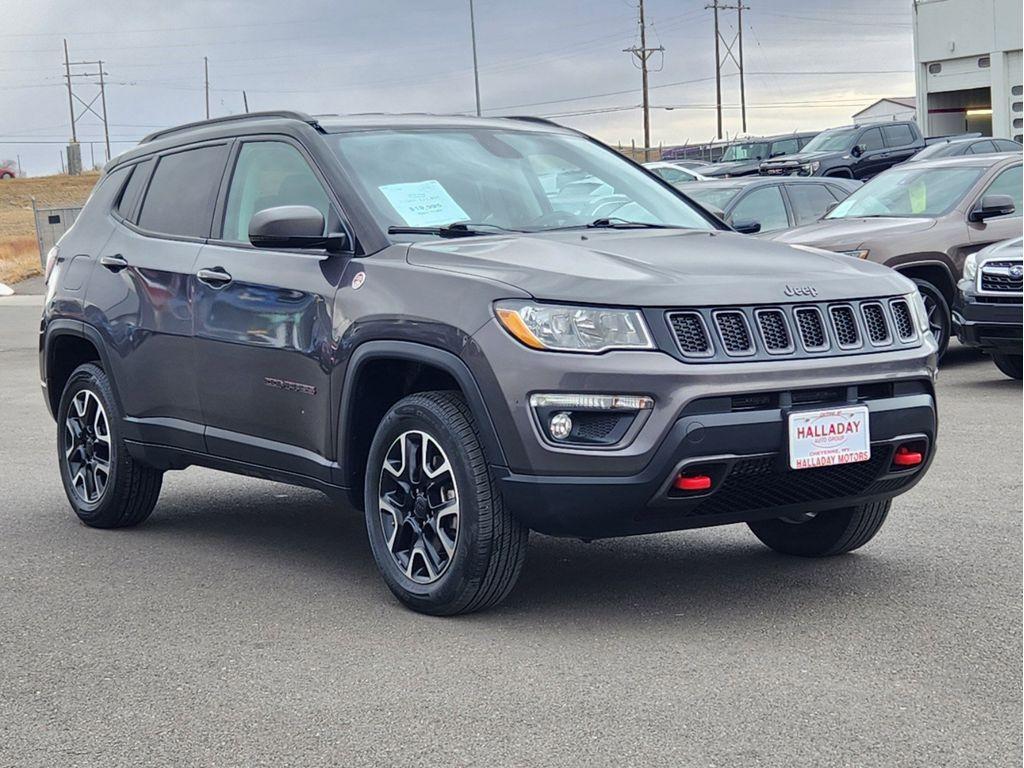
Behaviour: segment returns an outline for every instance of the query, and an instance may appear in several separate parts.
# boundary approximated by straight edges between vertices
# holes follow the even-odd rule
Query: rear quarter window
[[[115,213],[123,219],[131,220],[135,207],[147,178],[152,164],[152,160],[146,160],[125,168],[130,174],[127,183],[124,187],[114,206]]]
[[[215,202],[227,152],[227,145],[212,145],[176,152],[159,157],[147,190],[138,219],[138,226],[146,231],[178,237],[204,238],[209,236]]]

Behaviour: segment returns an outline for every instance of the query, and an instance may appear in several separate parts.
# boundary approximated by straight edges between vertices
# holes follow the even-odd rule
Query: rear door
[[[238,140],[220,202],[212,239],[201,251],[196,264],[196,323],[197,377],[205,422],[207,446],[210,454],[329,480],[333,450],[329,378],[334,352],[332,309],[335,291],[348,257],[313,251],[255,249],[248,241],[248,222],[259,210],[284,205],[311,205],[323,213],[331,231],[340,226],[340,218],[322,176],[301,145],[283,137],[256,137]]]
[[[89,283],[87,315],[90,322],[100,328],[106,339],[129,434],[141,440],[198,451],[204,450],[202,420],[195,373],[191,276],[200,247],[209,234],[216,197],[227,156],[228,144],[221,142],[170,151],[135,164],[120,200],[111,213],[118,223],[102,251]]]
[[[916,143],[916,137],[909,125],[904,124],[882,125],[882,135],[886,150],[885,152],[886,168],[906,160],[915,154],[920,148]]]

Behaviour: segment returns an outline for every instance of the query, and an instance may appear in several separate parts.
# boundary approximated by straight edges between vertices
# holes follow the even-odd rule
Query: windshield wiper
[[[512,232],[521,233],[522,230],[509,229],[493,224],[465,222],[454,222],[447,225],[432,227],[392,226],[387,229],[388,234],[414,234],[433,235],[445,238],[452,238],[477,236],[496,232]]]
[[[631,221],[616,217],[606,217],[604,218],[598,218],[586,225],[587,228],[605,228],[620,229],[643,228],[682,228],[675,225],[662,224],[646,222]]]

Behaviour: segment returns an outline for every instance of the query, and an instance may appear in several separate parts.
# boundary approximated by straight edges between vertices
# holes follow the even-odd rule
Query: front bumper
[[[1022,331],[1024,307],[1019,299],[1014,303],[1005,301],[1006,297],[995,297],[1002,300],[995,304],[990,297],[980,296],[970,290],[959,290],[953,306],[953,320],[959,340],[966,345],[980,348],[985,351],[998,354],[1011,354],[1020,355],[1024,349],[1022,342]]]
[[[481,386],[505,454],[506,465],[492,468],[506,501],[526,525],[545,534],[592,538],[679,529],[777,516],[792,508],[828,509],[895,495],[912,486],[924,474],[935,445],[937,419],[934,395],[935,345],[930,335],[916,348],[846,357],[692,365],[658,352],[614,352],[592,356],[537,352],[514,343],[494,322],[475,334],[476,346],[466,358]],[[528,403],[531,393],[572,392],[647,395],[656,403],[636,432],[624,444],[600,450],[549,444],[544,440]],[[874,459],[870,462],[820,470],[788,471],[786,423],[790,410],[821,408],[860,402],[869,408]],[[666,498],[666,488],[684,463],[713,459],[721,464],[727,476],[706,497]],[[889,476],[890,462],[898,441],[917,436],[928,445],[926,461],[913,470]],[[485,361],[502,359],[501,377],[494,374]],[[749,398],[768,394],[768,402]]]

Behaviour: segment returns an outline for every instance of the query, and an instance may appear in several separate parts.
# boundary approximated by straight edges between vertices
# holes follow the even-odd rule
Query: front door
[[[982,222],[968,222],[970,242],[979,247],[1002,240],[1020,236],[1024,202],[1022,192],[1022,166],[1018,164],[1007,167],[997,173],[973,202],[967,213],[987,195],[1008,195],[1014,200],[1015,210],[1013,214],[987,219]]]
[[[205,420],[207,448],[211,454],[251,464],[269,466],[328,480],[333,457],[330,376],[334,347],[332,316],[334,294],[348,257],[317,252],[257,249],[248,242],[248,222],[257,211],[283,205],[310,205],[323,212],[328,228],[337,227],[338,216],[321,178],[300,146],[283,139],[241,140],[236,148],[220,224],[214,226],[215,237],[201,249],[196,264],[195,328],[199,392]]]

